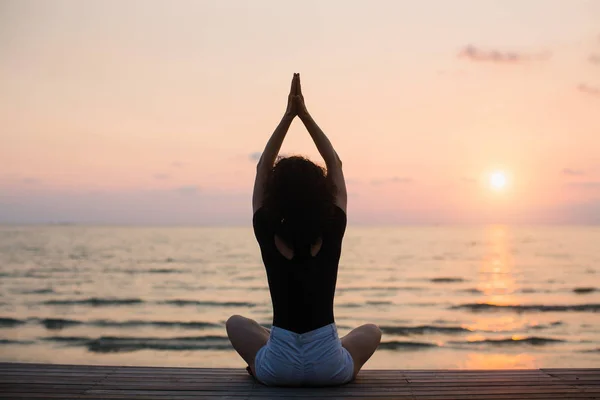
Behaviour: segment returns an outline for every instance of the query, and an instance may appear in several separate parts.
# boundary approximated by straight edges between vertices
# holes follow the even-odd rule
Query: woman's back
[[[254,232],[260,247],[267,274],[273,307],[273,325],[297,333],[303,333],[316,329],[334,322],[333,305],[339,261],[341,253],[342,241],[347,221],[345,212],[338,207],[334,207],[333,214],[326,225],[321,237],[321,245],[315,256],[295,254],[289,260],[276,245],[276,232],[273,226],[268,210],[261,208],[254,214],[253,221]]]

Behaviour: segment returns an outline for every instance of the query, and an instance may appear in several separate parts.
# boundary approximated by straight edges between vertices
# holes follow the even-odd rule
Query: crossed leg
[[[255,367],[255,358],[258,351],[267,343],[270,334],[270,330],[263,327],[253,320],[239,315],[233,315],[226,321],[226,328],[229,339],[237,352],[246,362],[250,368],[253,375],[256,376]],[[342,346],[349,352],[353,359],[354,367],[353,378],[355,378],[364,364],[368,361],[379,345],[381,338],[381,331],[375,324],[365,324],[353,330],[341,339]]]
[[[354,364],[353,380],[356,377],[362,367],[369,359],[378,347],[380,343],[382,332],[375,324],[365,324],[353,330],[341,339],[342,345],[351,354]]]
[[[255,358],[258,351],[267,343],[271,331],[263,327],[253,320],[239,315],[233,315],[226,321],[226,328],[227,334],[232,345],[237,352],[246,362],[250,368],[253,375],[256,376],[255,367]]]

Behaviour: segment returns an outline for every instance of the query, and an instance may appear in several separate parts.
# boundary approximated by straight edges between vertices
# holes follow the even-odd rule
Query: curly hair
[[[299,258],[304,258],[310,255],[310,248],[322,234],[329,219],[332,214],[336,189],[331,180],[327,178],[327,171],[303,156],[292,156],[279,158],[275,164],[266,184],[264,204],[270,215],[274,224],[275,231],[286,243],[294,248],[295,255]]]

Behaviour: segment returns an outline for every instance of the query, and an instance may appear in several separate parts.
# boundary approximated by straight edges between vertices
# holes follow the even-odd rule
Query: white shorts
[[[332,323],[312,331],[300,334],[273,326],[267,344],[260,349],[255,358],[255,366],[256,378],[265,385],[272,386],[329,386],[345,384],[353,378],[354,365],[351,355],[342,345],[337,332],[336,325]]]

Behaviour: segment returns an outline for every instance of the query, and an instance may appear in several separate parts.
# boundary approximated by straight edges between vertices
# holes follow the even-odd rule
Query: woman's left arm
[[[282,119],[274,131],[271,137],[267,143],[257,165],[257,169],[252,200],[253,214],[261,207],[263,202],[265,185],[281,148],[282,144],[291,124],[297,113],[293,98],[298,88],[299,80],[299,74],[294,74],[288,99],[288,103],[286,111]]]

